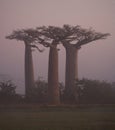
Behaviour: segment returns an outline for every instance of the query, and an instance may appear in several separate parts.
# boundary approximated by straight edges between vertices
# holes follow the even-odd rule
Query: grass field
[[[37,107],[33,105],[34,106],[28,107],[1,107],[0,110],[0,130],[115,130],[115,106],[108,105],[104,106],[81,106],[77,107],[77,106],[72,107],[66,106],[57,107],[53,106],[43,107]]]

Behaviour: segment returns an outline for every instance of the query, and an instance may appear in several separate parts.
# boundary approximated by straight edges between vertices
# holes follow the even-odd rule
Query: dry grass
[[[29,105],[26,105],[22,106],[13,107],[13,106],[8,107],[2,106],[0,109],[0,130],[115,130],[115,107],[114,105],[98,106],[97,105],[91,106],[92,105],[84,106],[57,106],[59,107],[53,106],[47,106]]]

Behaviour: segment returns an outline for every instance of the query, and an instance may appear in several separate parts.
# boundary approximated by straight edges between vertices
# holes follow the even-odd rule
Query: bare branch
[[[63,40],[61,41],[63,45],[66,44],[72,44],[73,40],[75,44],[75,45],[77,48],[81,47],[81,46],[93,41],[103,39],[105,39],[109,36],[111,35],[108,33],[104,33],[94,32],[96,31],[91,28],[87,29],[84,29],[79,26],[73,26],[73,27],[69,25],[64,25],[63,28],[64,32],[63,36],[64,36]]]
[[[31,47],[36,48],[39,52],[43,52],[44,50],[45,49],[40,50],[42,49],[39,49],[39,47],[35,45],[31,45]]]
[[[101,33],[93,33],[91,34],[87,34],[83,37],[85,38],[80,39],[76,44],[76,47],[84,45],[93,41],[104,39],[105,39],[109,36],[111,35],[108,33],[103,34]]]
[[[62,43],[63,45],[66,44],[75,44],[75,46],[79,48],[81,46],[93,41],[102,39],[106,39],[106,38],[111,35],[108,33],[104,33],[94,32],[96,31],[91,28],[87,29],[81,28],[78,24],[77,26],[63,25],[63,27],[49,26],[48,27],[44,26],[38,27],[35,29],[25,29],[13,31],[14,32],[10,35],[5,37],[8,39],[14,39],[18,40],[23,41],[29,44],[33,44],[32,45],[37,43],[41,44],[45,47],[53,47],[52,44],[56,44],[55,45]]]

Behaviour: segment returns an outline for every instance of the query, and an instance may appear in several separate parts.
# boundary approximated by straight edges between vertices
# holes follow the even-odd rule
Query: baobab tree
[[[32,52],[32,48],[37,48],[40,52],[43,50],[41,50],[36,46],[34,42],[36,41],[35,38],[36,37],[35,34],[35,30],[33,29],[21,29],[23,30],[19,30],[13,31],[11,35],[5,37],[8,39],[15,39],[19,41],[23,41],[25,46],[25,94],[28,99],[31,96],[32,90],[34,86],[34,72],[33,65]]]
[[[72,98],[74,98],[77,102],[78,98],[78,95],[76,90],[75,89],[75,81],[78,80],[78,51],[81,47],[82,46],[97,40],[105,39],[110,35],[109,33],[105,33],[95,32],[96,31],[91,28],[87,29],[84,29],[79,26],[74,26],[64,25],[63,28],[64,32],[63,37],[65,37],[63,41],[62,41],[64,48],[65,46],[66,54],[66,65],[65,82],[65,91],[68,98],[68,100]]]
[[[46,27],[45,26],[41,27],[38,27],[37,29],[38,31],[41,35],[42,36],[38,39],[42,41],[40,43],[46,47],[49,47],[50,48],[49,55],[48,71],[48,93],[49,103],[52,104],[56,104],[54,105],[60,104],[60,100],[59,87],[58,72],[58,51],[59,51],[57,47],[61,40],[60,37],[62,30],[60,27],[50,26]]]

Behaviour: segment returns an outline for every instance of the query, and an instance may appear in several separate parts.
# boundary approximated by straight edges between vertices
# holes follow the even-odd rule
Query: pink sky
[[[24,47],[23,42],[18,42],[15,40],[10,41],[10,40],[5,39],[5,36],[11,33],[14,29],[28,28],[35,27],[43,25],[52,25],[61,26],[64,24],[76,25],[80,25],[85,28],[92,27],[97,31],[105,33],[111,33],[111,37],[109,37],[105,40],[102,40],[90,43],[89,45],[83,46],[79,53],[79,76],[80,78],[84,77],[92,79],[106,80],[111,81],[115,81],[115,43],[114,45],[115,37],[115,0],[0,0],[0,45],[1,43],[0,52],[0,77],[8,77],[18,82],[19,86],[24,83]],[[48,49],[46,49],[44,53],[33,52],[35,69],[35,74],[36,80],[40,76],[47,80],[47,75],[48,53]],[[65,64],[65,51],[63,47],[59,46],[61,49],[59,57],[59,70],[60,72],[59,77],[60,81],[64,82]],[[20,92],[22,88],[18,88]]]

